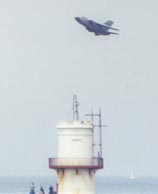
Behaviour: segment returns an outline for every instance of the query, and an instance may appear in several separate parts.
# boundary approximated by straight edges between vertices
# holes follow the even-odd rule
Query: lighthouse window
[[[81,139],[72,139],[72,141],[81,141]]]

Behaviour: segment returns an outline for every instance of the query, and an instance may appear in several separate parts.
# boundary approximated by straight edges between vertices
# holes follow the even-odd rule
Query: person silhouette
[[[45,194],[43,187],[41,185],[40,190],[40,194]]]
[[[33,182],[32,181],[31,187],[30,194],[35,194],[35,186]]]
[[[49,194],[54,194],[54,189],[52,185],[50,185],[49,190]]]

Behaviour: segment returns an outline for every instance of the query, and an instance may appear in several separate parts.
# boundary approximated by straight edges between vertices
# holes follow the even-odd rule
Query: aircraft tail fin
[[[103,24],[109,27],[111,27],[112,26],[114,22],[111,20],[109,20],[107,21]]]

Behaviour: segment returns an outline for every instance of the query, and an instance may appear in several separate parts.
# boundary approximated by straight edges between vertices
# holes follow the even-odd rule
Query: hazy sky
[[[48,158],[57,156],[57,134],[56,125],[59,121],[72,118],[72,95],[77,93],[80,103],[80,114],[83,115],[91,110],[91,106],[96,111],[102,106],[103,122],[109,126],[103,130],[103,153],[105,169],[96,173],[100,175],[124,175],[129,176],[130,171],[134,171],[136,176],[158,176],[158,156],[157,152],[158,144],[158,85],[158,26],[157,22],[158,14],[158,0],[58,0],[0,0],[0,144],[0,175],[13,175],[32,174],[45,175],[49,174],[56,175],[54,171],[48,170]],[[74,16],[84,16],[103,23],[109,19],[115,21],[114,27],[120,28],[120,36],[95,36],[87,31],[74,20]]]

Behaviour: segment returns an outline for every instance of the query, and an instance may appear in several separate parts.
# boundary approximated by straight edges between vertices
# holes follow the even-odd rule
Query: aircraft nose
[[[79,22],[80,20],[80,18],[79,17],[75,17],[75,20]]]

